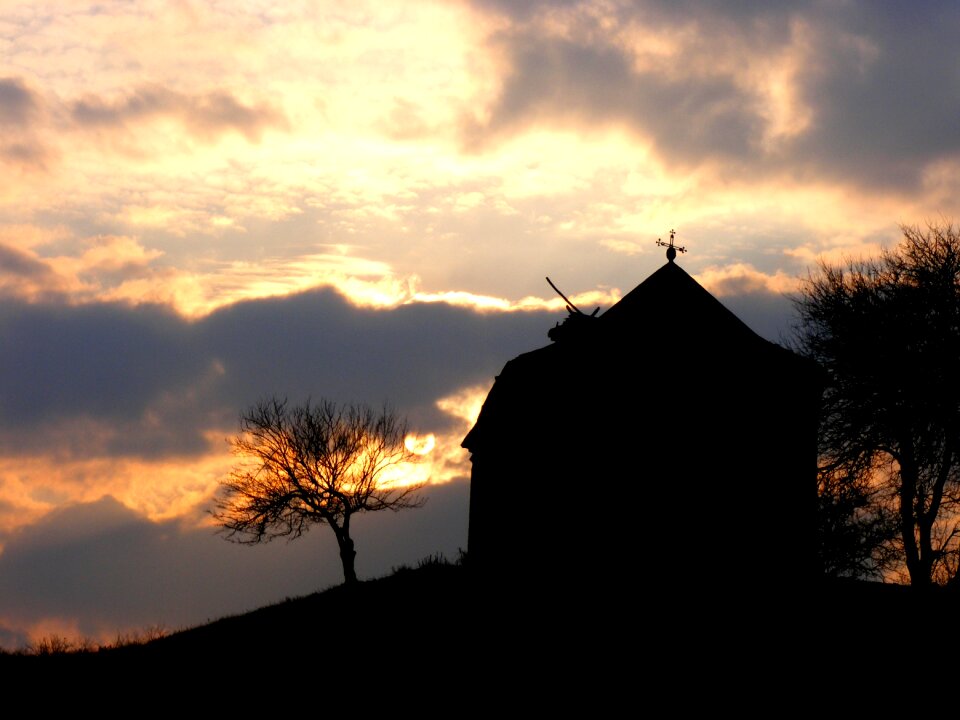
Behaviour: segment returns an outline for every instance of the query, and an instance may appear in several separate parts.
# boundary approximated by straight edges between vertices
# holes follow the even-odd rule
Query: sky
[[[0,0],[0,647],[14,647],[51,633],[102,640],[147,626],[177,629],[332,585],[342,578],[333,534],[320,526],[295,542],[249,547],[224,542],[209,515],[215,493],[235,461],[228,446],[242,411],[264,396],[392,404],[437,445],[410,474],[426,483],[424,508],[363,517],[355,528],[358,574],[371,578],[434,553],[466,548],[469,458],[459,447],[497,373],[512,356],[548,343],[546,331],[566,315],[547,275],[582,309],[607,308],[665,262],[656,240],[676,229],[681,266],[765,338],[785,341],[792,324],[790,295],[816,263],[873,254],[898,242],[900,226],[950,222],[960,216],[960,8],[954,2],[836,1],[807,2],[418,0],[362,2],[15,2]],[[509,508],[509,522],[522,522],[526,508]]]

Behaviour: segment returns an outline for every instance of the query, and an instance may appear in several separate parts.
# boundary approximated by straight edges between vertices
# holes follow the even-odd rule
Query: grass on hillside
[[[204,633],[205,629],[228,623],[243,623],[246,619],[268,614],[283,615],[293,606],[352,590],[344,585],[338,585],[317,593],[301,597],[287,598],[282,602],[252,611],[243,615],[229,616],[203,625],[171,632],[162,625],[149,626],[140,631],[119,633],[112,642],[100,642],[84,637],[73,639],[57,634],[49,634],[15,650],[0,649],[0,657],[97,656],[154,645],[163,640],[169,639],[175,642],[189,636]],[[466,556],[465,551],[460,550],[457,558],[451,561],[442,553],[431,554],[418,561],[415,566],[403,565],[393,567],[388,575],[359,583],[360,586],[370,586],[392,581],[397,582],[415,576],[420,577],[432,571],[463,567]]]

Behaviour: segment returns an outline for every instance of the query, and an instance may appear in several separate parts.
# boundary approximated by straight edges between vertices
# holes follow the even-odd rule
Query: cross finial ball
[[[656,244],[667,248],[666,254],[668,261],[672,263],[675,259],[678,252],[686,252],[686,248],[677,246],[674,244],[675,236],[675,230],[670,230],[669,243],[664,242],[658,238]]]

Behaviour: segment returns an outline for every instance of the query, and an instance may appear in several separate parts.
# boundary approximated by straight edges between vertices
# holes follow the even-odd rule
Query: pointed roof
[[[661,372],[683,367],[682,373],[701,375],[705,382],[723,383],[733,367],[748,374],[809,373],[808,362],[786,349],[759,336],[672,260],[639,284],[606,312],[549,345],[517,356],[505,364],[484,404],[477,422],[461,444],[472,451],[491,441],[499,428],[522,424],[566,393],[582,392],[576,385],[610,381],[615,376],[636,387],[650,387],[651,401],[659,390]]]
[[[609,332],[626,331],[628,327],[646,327],[653,321],[700,332],[704,325],[709,327],[711,336],[721,331],[724,335],[754,340],[763,340],[676,263],[671,260],[642,282],[601,315],[600,319]]]

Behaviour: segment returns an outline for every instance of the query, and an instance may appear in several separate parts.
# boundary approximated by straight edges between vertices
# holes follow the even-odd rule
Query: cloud
[[[0,78],[0,126],[25,126],[32,122],[39,112],[40,104],[36,96],[20,78]]]
[[[51,270],[47,264],[40,261],[29,253],[10,246],[0,246],[0,272],[13,277],[32,278],[45,278],[51,274]]]
[[[773,274],[764,273],[745,263],[738,263],[721,267],[710,267],[696,274],[697,280],[714,295],[718,297],[745,295],[761,292],[772,293],[787,293],[795,291],[800,283],[798,278],[780,271]]]
[[[93,269],[109,272],[119,272],[133,268],[145,267],[149,262],[163,255],[161,251],[145,248],[134,238],[122,236],[98,236],[89,240],[79,260],[79,265],[85,272]]]
[[[194,455],[208,449],[207,430],[231,427],[239,410],[266,394],[276,393],[294,398],[328,395],[378,404],[387,398],[408,411],[419,409],[432,424],[443,420],[432,408],[435,401],[461,387],[487,380],[511,356],[541,342],[556,316],[537,312],[484,314],[440,303],[416,304],[378,311],[354,307],[328,289],[288,297],[239,303],[192,322],[161,306],[94,303],[77,306],[9,301],[0,310],[0,368],[4,379],[0,402],[0,445],[6,453],[38,453],[55,447],[63,454],[76,457]],[[45,267],[17,254],[23,272],[46,274]]]
[[[77,304],[124,297],[121,289],[143,277],[156,278],[157,283],[170,279],[162,272],[149,267],[151,262],[164,255],[161,251],[145,248],[134,237],[103,235],[71,242],[73,255],[42,256],[43,246],[63,240],[64,232],[26,226],[13,226],[0,233],[0,296],[31,302],[59,302]],[[150,302],[149,296],[140,300]]]
[[[0,78],[0,130],[2,134],[0,144],[0,164],[6,165],[8,170],[29,171],[45,170],[55,154],[49,146],[39,138],[36,132],[37,125],[42,122],[44,108],[40,98],[21,78]]]
[[[573,125],[582,130],[595,131],[605,126],[626,125],[652,137],[659,151],[672,159],[689,163],[717,155],[730,157],[749,155],[763,130],[752,99],[728,77],[669,78],[655,71],[637,71],[629,54],[619,47],[602,44],[584,44],[564,38],[523,37],[504,38],[511,60],[510,71],[500,95],[490,112],[490,122],[484,126],[467,128],[471,136],[516,131],[518,126],[533,124]]]
[[[48,263],[36,257],[32,252],[4,244],[0,244],[0,297],[8,296],[35,301],[48,300],[64,296],[68,291],[77,289],[77,283],[55,271]]]
[[[9,165],[27,170],[33,169],[40,170],[46,169],[52,157],[50,150],[44,146],[34,141],[6,143],[0,146],[0,159]]]
[[[882,187],[915,189],[927,164],[960,153],[960,137],[954,120],[960,112],[960,53],[954,41],[960,28],[960,10],[953,3],[925,3],[922,15],[888,2],[879,13],[863,5],[839,9],[833,17],[833,28],[823,24],[814,29],[818,55],[800,78],[800,93],[813,110],[813,127],[797,142],[796,156],[816,158],[821,169]]]
[[[589,133],[605,127],[625,127],[640,137],[665,164],[695,167],[720,161],[727,177],[812,177],[884,191],[918,192],[929,165],[960,154],[960,137],[954,120],[960,113],[960,53],[954,40],[960,27],[960,9],[950,2],[924,3],[922,12],[908,11],[894,3],[794,3],[771,6],[736,3],[543,3],[479,2],[476,6],[510,17],[510,25],[490,37],[490,52],[503,58],[501,88],[492,103],[464,123],[465,136],[473,147],[544,127],[572,127]]]
[[[429,124],[425,118],[423,109],[417,104],[405,98],[395,97],[393,101],[393,106],[389,113],[382,119],[380,126],[389,138],[400,141],[414,140],[431,136],[437,129]]]
[[[264,130],[269,128],[286,129],[290,126],[283,113],[265,103],[245,104],[226,91],[213,91],[197,95],[190,95],[155,85],[138,88],[127,95],[111,101],[92,95],[72,103],[69,110],[72,121],[83,129],[124,128],[159,117],[177,118],[195,137],[209,141],[229,131],[238,132],[251,142],[258,142]]]
[[[19,444],[24,451],[40,451],[51,439],[35,432],[42,426],[55,437],[70,434],[59,427],[81,423],[75,440],[77,452],[98,453],[138,445],[155,448],[163,434],[149,428],[148,408],[203,375],[203,359],[188,353],[188,331],[183,322],[171,312],[155,307],[144,308],[135,314],[120,306],[71,306],[7,303],[0,313],[0,334],[3,338],[0,361],[5,377],[3,398],[0,402],[0,426],[4,431],[0,444],[8,450]],[[130,424],[123,432],[105,433],[97,428],[101,423]],[[181,443],[191,447],[192,434],[179,432],[172,424],[167,430]],[[163,445],[169,452],[176,443],[167,443]]]

